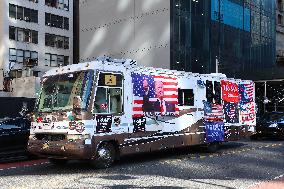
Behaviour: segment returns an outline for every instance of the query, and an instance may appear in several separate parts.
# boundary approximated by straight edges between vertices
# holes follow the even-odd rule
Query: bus
[[[222,142],[237,140],[254,134],[256,121],[255,86],[253,81],[228,78],[223,74],[218,73],[208,74],[201,74],[157,68],[138,66],[136,61],[128,59],[123,60],[113,59],[104,59],[56,68],[46,72],[41,81],[41,89],[32,118],[28,147],[29,152],[38,156],[48,158],[51,163],[58,164],[63,164],[72,159],[81,160],[89,160],[99,168],[106,168],[111,166],[120,156],[137,153],[142,153],[186,146],[201,145],[207,146],[208,150],[215,151]]]

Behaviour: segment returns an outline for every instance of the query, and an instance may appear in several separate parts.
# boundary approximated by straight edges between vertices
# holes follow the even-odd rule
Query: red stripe
[[[133,117],[136,118],[144,116],[143,114],[134,114]]]
[[[143,111],[142,108],[143,107],[133,107],[133,111]]]
[[[177,105],[179,103],[176,101],[165,101],[168,103]]]
[[[164,91],[173,91],[177,92],[179,90],[176,88],[164,88]]]
[[[163,82],[164,85],[172,85],[177,86],[179,84],[176,82]]]
[[[177,99],[178,97],[178,95],[164,95],[164,98],[172,98]]]
[[[177,78],[170,77],[166,76],[154,76],[154,78],[167,79],[177,80]]]
[[[134,100],[134,104],[143,104],[143,100]]]

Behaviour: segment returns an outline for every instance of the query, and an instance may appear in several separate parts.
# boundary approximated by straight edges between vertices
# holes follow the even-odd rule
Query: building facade
[[[267,73],[267,69],[275,66],[275,7],[273,1],[267,0],[213,0],[209,1],[205,0],[192,1],[180,0],[173,0],[171,6],[172,14],[172,26],[171,61],[173,69],[183,70],[204,73],[209,73],[216,72],[216,62],[220,63],[217,70],[231,77],[237,77],[257,80],[263,77],[270,77],[271,72]]]
[[[137,60],[140,65],[159,67],[170,68],[170,28],[171,24],[170,7],[170,0],[94,0],[90,1],[86,0],[80,0],[79,8],[80,6],[80,48],[80,62],[83,62],[93,60],[99,56],[110,56],[116,58],[129,58]]]
[[[119,58],[129,58],[136,59],[140,65],[159,67],[202,73],[212,73],[218,71],[226,74],[230,77],[238,77],[257,80],[261,79],[282,76],[277,71],[275,56],[275,2],[270,0],[164,0],[125,0],[107,1],[95,0],[91,1],[80,0],[80,61],[89,61],[104,55]],[[220,63],[216,69],[216,62]]]
[[[14,91],[25,90],[36,81],[38,77],[42,76],[44,72],[51,68],[69,64],[73,62],[73,0],[7,0],[3,1],[0,1],[0,68],[2,72],[0,75],[2,78],[4,85],[0,86],[0,90],[8,92]],[[29,97],[30,96],[23,91],[20,95]]]
[[[276,0],[276,56],[277,56],[276,60],[278,65],[280,66],[284,66],[284,7],[283,0]]]

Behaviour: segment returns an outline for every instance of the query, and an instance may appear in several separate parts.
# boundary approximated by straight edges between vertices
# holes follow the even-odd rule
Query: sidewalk
[[[275,179],[268,182],[261,183],[257,185],[251,187],[248,189],[284,189],[284,175],[279,176],[281,177],[275,178]]]

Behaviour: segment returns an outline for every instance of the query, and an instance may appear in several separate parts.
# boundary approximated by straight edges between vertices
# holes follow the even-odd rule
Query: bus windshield
[[[43,78],[42,85],[41,93],[38,102],[37,108],[39,112],[48,112],[62,110],[72,110],[73,106],[73,100],[75,96],[81,98],[81,109],[87,109],[87,103],[89,100],[92,86],[94,78],[94,70],[86,70],[88,71],[83,71],[64,74],[60,75],[56,75]]]

